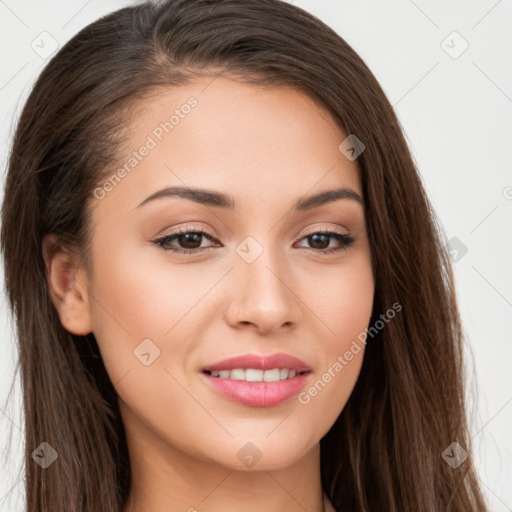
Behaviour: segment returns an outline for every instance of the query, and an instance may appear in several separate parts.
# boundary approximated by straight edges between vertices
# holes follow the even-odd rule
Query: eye
[[[330,253],[348,249],[355,241],[354,237],[348,234],[341,233],[334,230],[324,230],[308,234],[306,237],[302,238],[302,240],[307,240],[312,245],[316,252],[324,253]],[[339,245],[337,247],[329,248],[330,242],[333,238],[338,241]]]
[[[218,241],[213,235],[201,230],[193,230],[185,228],[181,228],[176,232],[165,236],[155,240],[153,240],[153,243],[161,247],[166,251],[170,251],[176,253],[189,254],[201,252],[201,239],[205,238],[208,240],[213,240]],[[184,246],[184,248],[168,247],[169,244],[174,241],[175,240]],[[210,247],[205,248],[209,249]]]
[[[200,230],[193,230],[181,227],[178,231],[152,241],[152,243],[161,247],[166,251],[170,251],[174,253],[189,254],[195,254],[212,248],[212,246],[202,247],[202,239],[218,242],[217,238],[207,232]],[[329,253],[347,249],[355,242],[355,238],[351,235],[332,230],[326,230],[310,233],[300,240],[307,240],[314,247],[310,247],[314,252]],[[338,246],[329,248],[330,242],[334,239],[338,242]],[[171,243],[176,242],[180,243],[181,247],[172,247]]]

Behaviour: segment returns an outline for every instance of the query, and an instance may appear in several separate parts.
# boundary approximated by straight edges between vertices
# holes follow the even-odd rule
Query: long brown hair
[[[358,161],[361,170],[368,233],[376,279],[373,319],[377,318],[398,301],[403,310],[368,342],[359,379],[345,408],[321,442],[321,484],[337,511],[481,512],[487,510],[472,461],[465,407],[463,348],[464,337],[457,308],[451,264],[445,249],[445,237],[429,202],[394,110],[367,65],[336,32],[304,10],[279,0],[169,0],[157,4],[148,2],[116,11],[85,27],[55,55],[40,75],[24,107],[16,129],[9,164],[2,210],[1,247],[4,257],[6,288],[16,324],[24,404],[26,496],[28,512],[55,511],[77,512],[122,511],[131,484],[126,440],[114,389],[103,364],[94,335],[75,336],[63,328],[50,295],[42,249],[43,236],[56,232],[61,243],[89,265],[91,232],[89,204],[94,188],[110,175],[132,105],[154,89],[184,85],[197,76],[225,75],[245,83],[295,87],[328,109],[345,134],[355,134],[366,146]],[[59,458],[45,470],[30,455],[43,441],[56,449]],[[445,462],[442,453],[454,441],[470,454],[457,468]]]

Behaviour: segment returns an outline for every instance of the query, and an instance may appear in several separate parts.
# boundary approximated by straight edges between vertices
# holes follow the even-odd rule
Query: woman
[[[3,206],[1,239],[8,296],[16,318],[25,407],[27,510],[157,512],[165,510],[476,511],[486,510],[473,465],[465,414],[461,350],[462,333],[444,240],[390,103],[365,63],[333,30],[303,10],[276,0],[172,0],[123,9],[90,24],[63,47],[42,72],[21,114],[10,159]]]

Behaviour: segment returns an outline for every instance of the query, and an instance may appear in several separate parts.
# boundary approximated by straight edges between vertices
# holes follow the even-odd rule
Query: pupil
[[[180,244],[183,240],[181,239],[185,239],[185,244],[184,244],[186,248],[192,248],[192,249],[197,247],[200,246],[200,239],[202,235],[199,233],[186,233],[188,234],[181,235],[180,238]],[[195,242],[199,241],[199,245],[198,246],[194,245],[194,240]],[[192,246],[188,245],[188,242],[192,242]]]
[[[323,245],[321,239],[320,242],[320,246],[324,245],[322,246],[324,247],[318,247],[317,244],[318,240],[323,238],[325,243],[325,239],[328,238],[327,235],[323,234],[315,234],[308,238],[313,241],[311,245],[315,248],[318,248],[322,249],[328,247],[329,244],[327,239],[327,244],[326,246],[323,242]]]

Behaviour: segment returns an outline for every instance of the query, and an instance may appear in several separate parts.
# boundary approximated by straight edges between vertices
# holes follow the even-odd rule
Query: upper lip
[[[264,356],[263,355],[251,354],[242,355],[222,360],[209,365],[202,368],[203,371],[215,371],[252,368],[253,369],[270,370],[276,368],[286,368],[300,372],[311,371],[310,367],[305,361],[284,353],[278,353]]]

